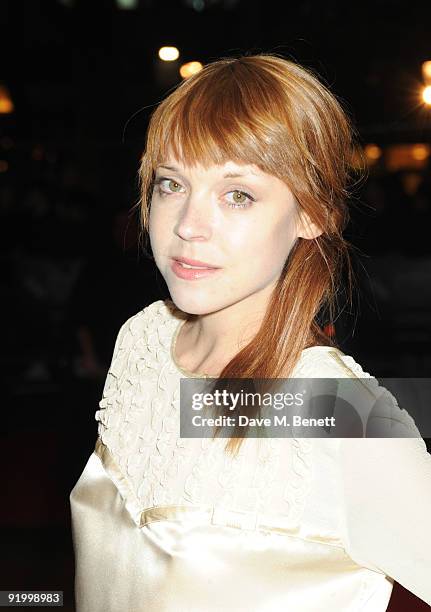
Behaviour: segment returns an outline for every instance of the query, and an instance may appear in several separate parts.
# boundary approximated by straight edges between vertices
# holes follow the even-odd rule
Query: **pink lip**
[[[186,280],[196,280],[210,276],[218,272],[221,268],[212,268],[200,269],[184,268],[177,260],[173,259],[171,263],[171,269],[177,277]],[[197,264],[188,264],[191,265],[199,265]]]
[[[173,259],[177,261],[182,262],[186,264],[194,266],[198,266],[208,268],[217,269],[217,267],[202,261],[196,260],[191,259],[183,257],[174,257]]]

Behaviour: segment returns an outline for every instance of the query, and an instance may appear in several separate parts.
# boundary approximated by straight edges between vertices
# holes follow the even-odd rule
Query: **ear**
[[[319,227],[319,226],[312,222],[310,218],[306,212],[302,210],[300,213],[298,221],[298,237],[306,239],[311,239],[315,238],[319,236],[323,233],[323,229]]]

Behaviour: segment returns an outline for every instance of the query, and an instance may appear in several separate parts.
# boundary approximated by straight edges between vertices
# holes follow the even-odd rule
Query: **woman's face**
[[[191,314],[206,314],[220,310],[242,301],[248,301],[252,308],[266,303],[298,234],[297,208],[292,193],[282,181],[254,166],[239,165],[229,162],[221,166],[214,165],[205,170],[202,166],[184,167],[171,157],[157,168],[149,220],[150,240],[156,264],[166,282],[173,302],[182,310]],[[191,280],[179,277],[173,269],[174,258],[183,257],[204,262],[219,269],[205,276]]]

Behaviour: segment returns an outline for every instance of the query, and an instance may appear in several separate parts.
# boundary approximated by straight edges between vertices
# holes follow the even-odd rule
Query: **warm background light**
[[[422,63],[422,73],[425,83],[430,84],[431,84],[431,61],[426,61]]]
[[[192,61],[187,63],[186,63],[181,66],[179,71],[181,76],[185,79],[189,78],[190,77],[194,74],[200,71],[203,67],[201,63],[197,61]]]
[[[421,161],[427,159],[430,154],[430,148],[428,145],[424,144],[417,144],[412,147],[412,155],[415,160],[417,160]]]
[[[424,102],[428,105],[431,105],[431,85],[427,86],[422,90],[422,98]]]
[[[8,114],[14,112],[14,107],[8,88],[4,85],[0,85],[0,114]]]
[[[420,170],[426,167],[427,159],[431,152],[431,147],[426,143],[403,143],[389,146],[385,148],[385,159],[386,169],[391,172],[394,172],[400,170]]]
[[[382,153],[382,151],[380,147],[374,144],[367,144],[365,148],[365,152],[367,159],[373,162],[377,160],[381,157]]]
[[[160,48],[158,54],[160,59],[164,61],[173,61],[179,58],[179,50],[175,47],[170,47],[166,46]]]

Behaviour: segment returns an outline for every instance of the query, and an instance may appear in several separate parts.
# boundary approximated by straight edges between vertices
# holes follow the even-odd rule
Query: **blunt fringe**
[[[316,345],[337,346],[335,339],[323,332],[322,323],[333,323],[336,319],[340,287],[345,284],[347,300],[351,305],[354,273],[350,253],[354,247],[341,235],[349,220],[348,206],[362,169],[366,166],[352,121],[340,102],[310,69],[271,52],[239,57],[225,57],[204,66],[201,71],[179,84],[155,109],[151,115],[139,171],[141,236],[147,236],[155,168],[166,159],[169,151],[185,166],[223,164],[229,161],[253,165],[285,182],[295,198],[299,213],[303,210],[324,233],[313,239],[298,239],[289,254],[257,334],[223,369],[218,378],[289,378],[304,348]],[[231,437],[225,447],[226,453],[237,454],[243,437]]]

